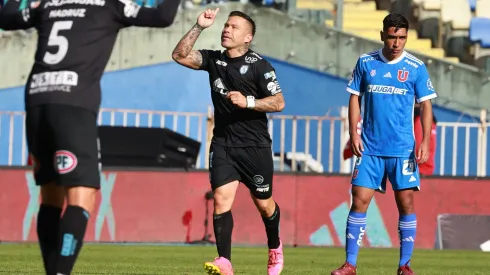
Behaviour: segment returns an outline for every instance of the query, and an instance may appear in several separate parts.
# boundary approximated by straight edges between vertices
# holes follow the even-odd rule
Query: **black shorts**
[[[267,199],[272,196],[273,178],[273,161],[271,148],[263,147],[226,147],[212,142],[210,150],[210,161],[209,166],[211,186],[213,190],[224,185],[237,180],[245,184],[255,197],[261,199]]]
[[[47,104],[29,108],[26,112],[26,131],[28,148],[34,162],[34,173],[37,186],[52,182],[62,186],[72,187],[81,186],[100,188],[100,160],[97,121],[97,114],[91,111],[67,105]]]

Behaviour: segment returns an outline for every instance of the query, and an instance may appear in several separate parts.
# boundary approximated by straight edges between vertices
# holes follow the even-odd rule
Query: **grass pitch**
[[[203,263],[214,258],[217,250],[212,246],[158,246],[114,245],[86,244],[83,249],[74,271],[73,275],[92,274],[152,274],[156,275],[165,274],[191,275],[204,274]],[[412,265],[417,275],[443,275],[490,274],[490,254],[477,251],[441,251],[419,250],[414,253]],[[344,252],[342,248],[327,248],[285,248],[285,268],[282,274],[301,275],[314,274],[328,275],[344,261]],[[38,244],[0,244],[0,274],[19,275],[44,274]],[[399,249],[372,249],[362,248],[359,256],[358,267],[358,275],[396,275]],[[267,248],[234,247],[232,251],[232,258],[236,274],[267,274],[266,268],[267,260]]]

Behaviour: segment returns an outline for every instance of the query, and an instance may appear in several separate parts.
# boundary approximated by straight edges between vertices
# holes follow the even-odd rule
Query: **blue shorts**
[[[394,191],[409,189],[413,189],[420,190],[420,179],[418,167],[414,154],[409,157],[387,157],[364,155],[360,158],[357,158],[352,176],[352,185],[373,189],[382,193],[385,193],[386,189],[386,182],[388,178]]]

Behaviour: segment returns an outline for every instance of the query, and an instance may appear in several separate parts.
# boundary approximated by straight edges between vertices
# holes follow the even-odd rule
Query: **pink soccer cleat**
[[[212,262],[207,262],[204,264],[204,268],[206,272],[210,275],[234,275],[233,270],[231,262],[227,259],[223,257],[218,257]]]
[[[268,271],[268,275],[277,275],[281,274],[282,271],[284,266],[284,263],[283,246],[281,241],[280,244],[278,248],[276,249],[269,249]]]

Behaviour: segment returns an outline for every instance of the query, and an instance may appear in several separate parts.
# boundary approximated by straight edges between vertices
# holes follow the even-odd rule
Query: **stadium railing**
[[[276,171],[326,173],[350,173],[352,168],[352,160],[343,160],[343,151],[348,140],[348,128],[346,112],[344,107],[341,116],[306,116],[270,115],[269,129],[273,142],[273,147],[275,166]],[[438,122],[437,152],[435,158],[436,168],[434,174],[442,176],[486,176],[488,148],[487,134],[489,129],[484,119],[483,122],[462,123],[458,122]],[[195,166],[198,169],[208,169],[209,149],[214,124],[211,106],[208,113],[194,113],[140,110],[102,109],[99,114],[98,125],[124,126],[129,127],[164,127],[201,142],[201,151]],[[0,112],[0,166],[25,166],[27,162],[27,146],[25,138],[25,112]],[[486,113],[481,115],[486,118]]]

